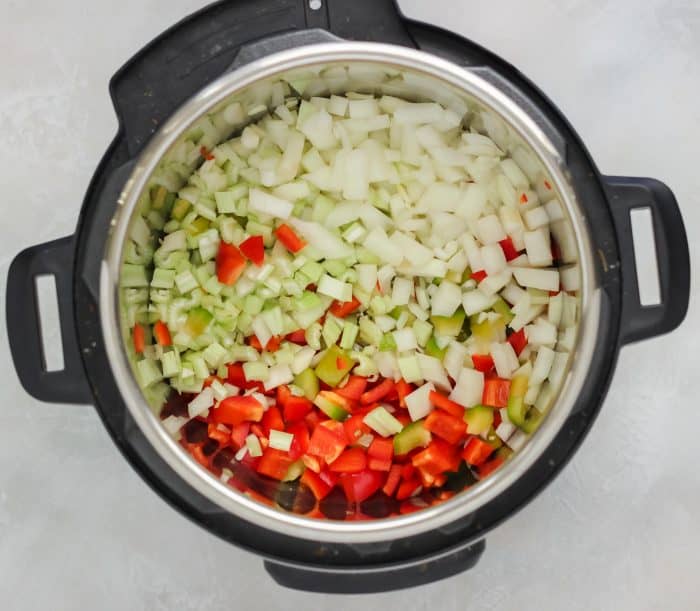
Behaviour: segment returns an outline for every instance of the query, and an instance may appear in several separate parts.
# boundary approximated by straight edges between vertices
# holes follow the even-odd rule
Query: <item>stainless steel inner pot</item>
[[[468,514],[500,495],[541,456],[571,413],[591,362],[601,303],[587,221],[571,187],[566,166],[555,145],[528,112],[499,89],[474,72],[421,51],[390,45],[369,43],[341,42],[303,46],[264,57],[226,74],[195,95],[160,128],[140,156],[120,196],[101,266],[100,285],[100,317],[112,374],[135,421],[158,453],[191,487],[232,514],[270,530],[292,536],[325,542],[360,543],[384,541],[417,534],[444,526]],[[196,463],[167,433],[137,384],[130,361],[129,332],[120,321],[120,269],[131,223],[150,185],[158,183],[177,189],[199,158],[196,150],[193,154],[192,133],[210,148],[223,141],[279,103],[279,97],[290,85],[305,97],[357,91],[392,95],[416,101],[437,101],[461,115],[480,115],[494,121],[508,147],[526,149],[554,188],[576,240],[581,281],[578,339],[564,383],[543,423],[525,446],[494,474],[442,504],[404,516],[348,523],[307,518],[271,508],[231,488]]]

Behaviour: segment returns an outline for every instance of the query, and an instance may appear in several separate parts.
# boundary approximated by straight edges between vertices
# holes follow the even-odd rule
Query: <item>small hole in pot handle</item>
[[[64,371],[65,365],[63,354],[62,337],[60,323],[55,275],[40,275],[35,278],[36,294],[43,358],[43,365],[45,372]]]
[[[309,8],[312,10],[316,11],[322,8],[322,0],[309,0]]]
[[[630,209],[630,221],[632,232],[639,301],[642,306],[652,306],[661,304],[660,289],[652,213],[650,207]]]

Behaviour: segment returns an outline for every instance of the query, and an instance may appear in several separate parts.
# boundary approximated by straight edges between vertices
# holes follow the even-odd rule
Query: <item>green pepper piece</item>
[[[431,316],[430,319],[434,327],[437,334],[441,336],[457,337],[462,330],[466,315],[463,309],[460,307],[453,315],[448,317],[444,316]]]
[[[501,315],[507,326],[512,320],[515,316],[508,305],[503,298],[499,296],[495,302],[492,307],[495,312]]]
[[[379,351],[392,351],[396,350],[397,346],[394,338],[392,333],[385,333],[379,345]]]
[[[307,368],[295,376],[294,380],[294,384],[300,388],[301,388],[306,398],[312,401],[314,400],[319,391],[319,380],[314,370],[310,368]]]
[[[539,426],[543,418],[544,414],[534,407],[531,407],[529,411],[526,416],[522,426],[521,425],[522,430],[528,434],[531,434],[535,432]]]
[[[518,428],[523,428],[529,406],[524,403],[524,396],[526,393],[529,379],[525,376],[516,376],[512,381],[507,406],[508,417]]]
[[[340,382],[350,371],[356,363],[349,355],[349,353],[334,344],[328,348],[326,352],[317,365],[315,371],[318,378],[331,387],[336,387]]]
[[[471,435],[480,435],[489,431],[493,425],[494,417],[494,410],[488,406],[478,405],[471,408],[466,408],[464,415],[464,420],[467,424],[467,433]]]
[[[337,421],[344,421],[349,416],[349,412],[335,403],[321,393],[314,398],[314,404],[330,418]]]
[[[180,222],[184,218],[188,211],[190,207],[190,202],[184,199],[178,198],[174,203],[172,210],[172,217]]]
[[[151,188],[150,195],[151,199],[152,209],[157,210],[163,209],[168,195],[168,190],[163,186],[159,185]]]
[[[212,313],[201,307],[195,307],[188,314],[185,326],[186,332],[192,337],[196,337],[202,334],[209,325],[213,318]]]
[[[495,430],[492,426],[488,432],[486,437],[486,441],[496,449],[500,448],[503,444],[502,440],[498,436],[495,431]]]
[[[426,344],[425,349],[425,353],[430,356],[432,356],[441,360],[444,358],[447,348],[439,348],[439,347],[434,336],[431,336]]]
[[[405,454],[418,447],[426,447],[431,440],[431,434],[428,430],[424,428],[424,420],[418,420],[407,425],[393,438],[394,448],[394,453],[397,455]]]

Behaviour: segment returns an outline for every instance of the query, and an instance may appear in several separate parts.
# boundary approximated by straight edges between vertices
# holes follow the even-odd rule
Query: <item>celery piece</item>
[[[185,331],[192,337],[197,337],[203,333],[207,328],[214,317],[209,311],[201,307],[195,307],[188,314],[185,326]]]
[[[236,193],[229,191],[225,191],[223,192],[216,192],[214,195],[217,209],[220,214],[234,214],[236,211],[236,203],[239,198]]]
[[[395,455],[401,455],[406,454],[415,448],[427,446],[431,440],[431,434],[424,426],[424,420],[418,420],[407,425],[398,433],[394,437],[393,442]]]
[[[255,315],[259,314],[262,310],[263,304],[263,300],[255,294],[250,294],[245,297],[243,304],[243,309],[246,313],[251,315]]]
[[[464,415],[464,420],[467,424],[467,433],[471,435],[480,435],[488,433],[493,424],[494,416],[494,410],[489,407],[481,405],[477,405],[466,409]]]
[[[260,223],[253,220],[249,220],[246,226],[246,232],[250,235],[262,235],[265,243],[268,247],[271,243],[272,237],[272,226],[269,224]]]
[[[324,267],[320,264],[315,261],[308,261],[300,268],[300,272],[301,272],[308,278],[311,283],[317,283],[324,271]]]
[[[496,300],[492,307],[495,312],[501,315],[507,326],[512,320],[515,316],[508,305],[503,298],[499,296]]]
[[[173,288],[176,272],[173,270],[164,269],[160,268],[155,268],[151,282],[151,287],[157,288],[168,289]]]
[[[325,321],[323,326],[322,333],[326,346],[331,346],[336,343],[340,336],[342,331],[341,327],[332,317],[328,316]]]
[[[417,357],[414,355],[411,356],[401,357],[397,359],[400,372],[404,380],[409,383],[418,382],[423,380],[421,369]]]
[[[255,380],[265,382],[269,377],[269,368],[265,363],[258,361],[248,361],[243,364],[244,373],[246,380]]]
[[[198,287],[198,283],[192,272],[188,269],[175,276],[174,281],[177,288],[180,293],[184,295],[189,292]]]
[[[315,369],[316,374],[320,380],[332,387],[337,386],[340,382],[350,371],[355,364],[355,362],[346,351],[333,344],[326,352],[319,362]]]
[[[435,329],[436,334],[446,337],[457,337],[460,333],[466,317],[464,310],[460,307],[452,316],[431,316],[430,319]]]
[[[443,359],[447,350],[446,346],[441,348],[438,344],[436,339],[434,335],[430,337],[430,338],[426,344],[425,349],[425,353],[441,360]]]
[[[171,217],[181,222],[189,210],[191,203],[183,198],[179,198],[175,200],[171,213]]]
[[[173,377],[179,375],[182,369],[178,351],[176,349],[163,354],[161,358],[163,376],[167,378]]]
[[[373,316],[378,316],[386,314],[388,310],[387,304],[385,299],[381,296],[375,295],[371,300],[369,306],[370,311]]]
[[[544,413],[532,406],[529,411],[525,417],[523,424],[520,428],[526,433],[531,434],[535,432],[539,426],[544,416]]]
[[[192,352],[187,355],[186,359],[194,373],[195,376],[203,379],[209,377],[209,369],[204,358],[201,353],[196,352]]]
[[[347,270],[346,266],[341,260],[335,259],[328,259],[323,262],[323,266],[328,273],[333,277],[338,278],[344,274]]]
[[[304,311],[316,308],[320,306],[321,301],[317,294],[313,293],[309,291],[305,291],[300,298],[296,299],[296,305],[299,310]]]
[[[382,338],[379,344],[379,351],[395,351],[397,347],[396,342],[394,338],[393,333],[385,333]]]
[[[136,363],[138,377],[141,387],[145,388],[163,379],[163,375],[156,361],[149,359],[142,359]]]
[[[378,434],[384,437],[388,437],[397,434],[402,430],[403,426],[392,414],[387,411],[385,407],[379,406],[371,411],[364,417],[363,422]]]
[[[223,286],[218,280],[216,276],[211,276],[203,285],[204,290],[211,295],[217,295],[221,293]]]
[[[261,316],[272,335],[280,335],[283,331],[283,325],[282,312],[280,306],[275,306],[275,307],[262,311]]]
[[[430,339],[432,332],[433,328],[431,324],[426,321],[423,321],[418,319],[413,322],[412,328],[417,342],[420,347],[425,347]]]
[[[120,285],[125,288],[132,288],[147,287],[149,283],[147,276],[145,267],[142,265],[135,265],[126,263],[122,265],[121,272]]]
[[[314,370],[310,368],[307,368],[295,376],[294,380],[294,384],[300,388],[307,399],[312,400],[315,398],[319,391],[319,380]]]
[[[203,352],[202,355],[211,369],[216,369],[228,359],[228,351],[216,341],[208,346]]]
[[[345,321],[344,323],[342,335],[340,343],[340,347],[346,350],[351,350],[357,338],[359,331],[359,326],[355,324],[350,321]]]
[[[369,345],[378,346],[382,340],[383,334],[380,328],[368,317],[361,317],[359,321],[359,332],[360,338],[364,343]]]
[[[319,223],[323,223],[335,204],[331,199],[323,195],[319,195],[315,200],[312,207],[311,220]]]

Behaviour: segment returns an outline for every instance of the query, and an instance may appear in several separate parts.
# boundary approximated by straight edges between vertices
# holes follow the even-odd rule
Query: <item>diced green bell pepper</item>
[[[440,348],[437,343],[434,336],[431,336],[426,344],[425,349],[425,353],[430,356],[437,358],[441,360],[444,358],[447,348]]]
[[[307,368],[295,376],[294,380],[294,384],[302,390],[305,397],[313,402],[319,391],[319,380],[314,370],[310,368]]]
[[[213,319],[213,314],[207,310],[201,307],[195,307],[188,314],[185,326],[186,331],[190,337],[197,337],[205,331]]]
[[[318,378],[331,387],[337,386],[340,382],[350,371],[356,362],[350,357],[349,353],[336,345],[332,345],[328,349],[317,365],[315,371]]]
[[[349,412],[326,397],[321,393],[316,396],[313,401],[316,406],[330,418],[337,421],[343,421],[350,415]]]
[[[415,448],[427,446],[431,440],[431,433],[424,426],[424,420],[418,420],[407,425],[393,438],[394,448],[394,454],[399,455],[406,454]]]
[[[464,415],[464,420],[467,424],[467,433],[473,435],[480,435],[489,431],[493,425],[494,417],[494,410],[488,406],[478,405],[471,408],[466,408]]]
[[[466,316],[464,311],[461,307],[451,316],[431,316],[430,319],[434,327],[437,334],[441,336],[457,337],[461,333]]]

